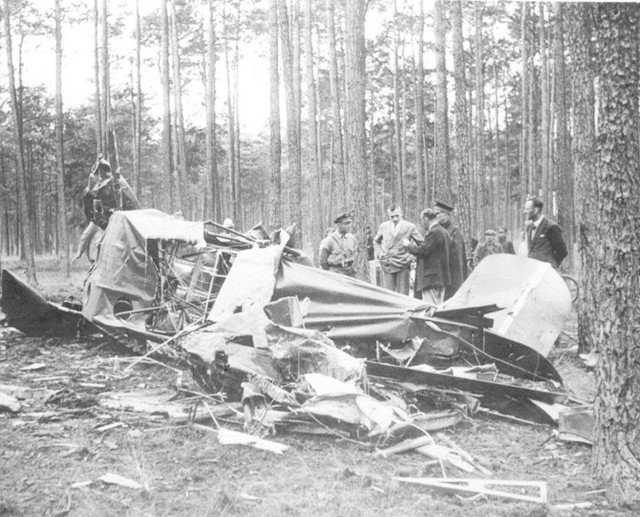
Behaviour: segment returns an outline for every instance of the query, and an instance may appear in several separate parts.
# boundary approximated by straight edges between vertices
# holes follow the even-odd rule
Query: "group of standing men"
[[[416,225],[403,219],[402,207],[394,203],[387,209],[388,220],[382,223],[372,241],[374,253],[382,269],[382,287],[407,295],[410,291],[410,273],[414,258],[416,263],[414,295],[431,305],[437,306],[454,294],[468,276],[466,249],[460,228],[454,224],[451,218],[453,207],[438,201],[434,207],[424,209],[420,216],[424,234],[417,230]],[[558,225],[544,216],[542,200],[533,197],[525,205],[526,256],[550,263],[556,270],[567,255],[567,249]],[[354,277],[356,272],[354,265],[356,241],[350,230],[352,220],[348,214],[341,214],[334,222],[338,227],[324,239],[320,246],[320,264],[323,269]],[[497,243],[496,232],[492,230],[485,231],[485,242],[479,245],[474,256],[477,262],[490,253],[514,253],[513,244],[506,239],[506,228],[499,228]]]
[[[382,222],[373,241],[376,256],[382,269],[382,283],[385,288],[407,295],[410,290],[410,273],[412,261],[416,258],[416,267],[414,295],[433,305],[438,305],[453,295],[467,277],[466,252],[460,229],[452,223],[450,215],[453,208],[445,203],[437,202],[434,208],[429,208],[422,211],[421,216],[424,238],[414,224],[404,220],[401,207],[395,204],[389,207],[388,212],[389,221]]]

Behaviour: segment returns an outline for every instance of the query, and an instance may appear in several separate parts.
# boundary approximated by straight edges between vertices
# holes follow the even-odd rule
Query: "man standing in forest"
[[[324,239],[320,246],[320,254],[319,261],[322,269],[338,273],[352,277],[356,277],[356,271],[354,265],[356,242],[355,236],[350,232],[352,221],[351,215],[345,213],[337,217],[333,223],[337,225],[337,229]]]
[[[387,210],[389,220],[381,223],[377,233],[373,240],[376,255],[382,270],[382,287],[408,296],[410,288],[410,268],[414,258],[403,245],[403,239],[413,240],[415,244],[422,242],[422,237],[414,224],[403,219],[403,212],[399,205],[394,203]]]
[[[447,288],[445,294],[445,300],[452,297],[462,284],[468,275],[466,252],[466,248],[460,228],[454,224],[451,218],[453,207],[443,202],[438,201],[435,205],[435,210],[437,213],[437,220],[449,233],[451,237],[450,264],[451,284]]]
[[[507,240],[507,234],[506,227],[499,227],[497,232],[498,242],[502,248],[504,253],[511,254],[515,254],[515,250],[512,241]]]
[[[422,293],[422,299],[433,306],[438,306],[444,301],[445,291],[451,281],[450,276],[449,257],[451,245],[451,238],[447,230],[440,225],[437,220],[437,214],[435,210],[429,208],[420,213],[425,233],[424,241],[419,245],[405,238],[402,245],[412,254],[418,257],[418,263],[416,268],[415,291]]]
[[[504,251],[500,244],[496,240],[496,232],[492,229],[487,229],[484,234],[485,238],[484,242],[480,243],[477,247],[474,254],[474,265],[476,266],[486,257],[493,254],[504,253]]]
[[[549,263],[557,270],[568,253],[566,245],[560,227],[553,221],[547,218],[543,213],[543,202],[539,197],[535,197],[526,201],[524,209],[524,213],[526,218],[526,237],[528,245],[528,257]]]

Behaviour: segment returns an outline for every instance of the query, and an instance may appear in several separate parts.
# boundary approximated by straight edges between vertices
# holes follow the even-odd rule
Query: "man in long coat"
[[[387,289],[407,295],[410,289],[410,268],[414,258],[402,244],[404,239],[413,240],[415,244],[422,242],[422,237],[414,224],[403,219],[403,212],[399,205],[394,203],[388,209],[389,220],[381,224],[376,235],[373,240],[375,255],[379,262],[382,270],[382,286]]]
[[[445,291],[451,282],[449,260],[451,244],[451,238],[448,232],[438,223],[436,210],[430,209],[424,209],[421,215],[422,222],[425,232],[425,239],[419,246],[405,238],[403,244],[410,253],[418,257],[418,263],[416,268],[415,291],[422,293],[422,299],[430,305],[439,306],[444,300]]]
[[[450,264],[451,283],[447,288],[445,294],[445,300],[452,297],[466,279],[468,275],[466,248],[463,237],[462,232],[458,226],[454,224],[451,218],[453,207],[443,202],[438,201],[435,205],[435,210],[437,213],[437,219],[440,225],[446,229],[451,237]]]

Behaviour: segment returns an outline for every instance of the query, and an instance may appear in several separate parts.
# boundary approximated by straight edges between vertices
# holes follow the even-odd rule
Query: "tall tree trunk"
[[[334,186],[332,182],[331,189],[341,193],[341,197],[338,201],[337,212],[344,208],[346,202],[347,182],[344,145],[343,140],[341,109],[341,92],[339,86],[335,21],[335,9],[334,0],[325,0],[328,38],[329,83],[330,85],[332,136],[333,147],[332,158],[332,166],[334,181],[336,177],[339,178],[339,184]],[[330,203],[334,200],[331,198]]]
[[[394,29],[393,86],[394,120],[395,150],[395,161],[396,189],[394,193],[395,200],[402,205],[404,196],[403,187],[403,166],[402,157],[403,135],[401,128],[402,111],[400,105],[400,77],[401,73],[399,65],[400,37],[400,16],[398,12],[397,0],[394,0]]]
[[[101,110],[100,77],[99,48],[99,21],[98,0],[94,0],[93,11],[94,37],[94,71],[95,93],[94,105],[95,107],[95,121],[96,143],[96,150],[97,154],[101,154],[103,151],[102,142],[103,144],[103,123]]]
[[[520,27],[522,71],[521,74],[521,131],[519,161],[519,170],[522,204],[530,191],[528,181],[529,176],[527,147],[530,128],[529,97],[530,96],[529,85],[529,47],[528,43],[530,2],[522,2],[520,6],[521,10],[521,23]]]
[[[222,217],[220,186],[220,181],[218,175],[216,151],[217,153],[216,112],[215,106],[216,100],[216,40],[214,11],[215,7],[215,0],[209,0],[208,25],[207,73],[206,98],[207,124],[206,139],[206,146],[207,174],[210,186],[212,209],[212,216],[217,221],[221,221]]]
[[[62,46],[61,17],[60,0],[55,0],[56,68],[56,152],[57,173],[56,176],[58,221],[62,247],[63,257],[63,265],[66,276],[70,277],[69,237],[67,223],[66,203],[64,187],[64,146],[63,123],[62,92]]]
[[[243,195],[241,177],[242,179],[242,168],[240,152],[241,148],[240,121],[239,86],[239,68],[240,64],[239,57],[240,26],[239,19],[240,13],[238,12],[236,16],[233,65],[234,119],[234,142],[235,146],[234,150],[235,156],[236,171],[234,176],[236,197],[235,204],[236,205],[235,212],[240,221],[240,228],[244,228],[245,224],[243,206]],[[242,4],[238,4],[240,9]]]
[[[470,177],[468,164],[469,140],[467,120],[468,116],[466,97],[466,82],[465,61],[463,43],[462,16],[462,0],[455,0],[452,4],[452,23],[455,90],[455,165],[458,181],[457,189],[458,193],[457,203],[459,211],[459,223],[466,242],[470,242],[472,228],[470,198]]]
[[[317,142],[318,138],[316,104],[316,88],[314,74],[314,60],[312,40],[312,17],[311,0],[304,0],[304,25],[305,57],[307,88],[308,147],[309,153],[310,173],[316,189],[313,193],[314,201],[313,236],[312,240],[313,251],[318,250],[319,244],[323,234],[322,211],[322,187],[318,148]]]
[[[296,89],[294,71],[294,58],[290,32],[288,11],[284,0],[278,0],[279,33],[283,60],[283,70],[286,99],[287,125],[287,147],[291,181],[291,199],[290,206],[293,220],[300,225],[302,220],[302,191],[299,131],[299,111],[297,111]]]
[[[305,222],[303,216],[304,210],[303,206],[302,183],[302,165],[301,132],[301,59],[300,36],[300,2],[298,0],[291,2],[290,12],[292,56],[293,57],[292,74],[294,94],[294,110],[293,115],[296,134],[296,148],[292,156],[294,160],[292,171],[293,176],[292,181],[293,204],[292,211],[292,218],[297,224],[296,229],[295,242],[301,249],[303,246],[303,227]]]
[[[108,39],[109,33],[107,0],[102,0],[102,65],[101,69],[102,73],[102,122],[103,120],[102,146],[103,152],[108,152],[111,159],[111,150],[109,146],[109,131],[111,123],[110,116],[110,77],[109,54],[109,48]]]
[[[142,138],[141,134],[142,130],[142,99],[141,70],[141,29],[139,7],[139,0],[136,0],[135,19],[136,17],[136,40],[135,63],[135,78],[136,92],[134,146],[134,164],[135,190],[136,196],[140,201],[142,184],[141,177],[141,154],[142,148],[141,146]]]
[[[181,71],[179,43],[175,4],[176,0],[170,0],[171,46],[171,53],[173,64],[173,78],[174,100],[175,122],[174,126],[175,136],[177,161],[176,172],[176,186],[177,210],[183,210],[190,206],[190,202],[185,204],[185,196],[188,174],[186,163],[186,149],[184,123],[183,112]]]
[[[640,307],[637,303],[640,292],[640,222],[640,182],[638,176],[640,149],[638,138],[639,126],[638,86],[640,79],[638,67],[638,37],[640,22],[637,6],[629,4],[597,4],[595,18],[601,52],[598,58],[600,67],[600,101],[596,171],[598,192],[598,222],[596,235],[598,268],[595,287],[598,297],[596,344],[600,359],[596,367],[595,432],[593,463],[596,476],[610,485],[609,498],[615,504],[632,504],[640,496],[640,375],[640,343],[638,339],[638,322],[640,318]]]
[[[547,45],[545,16],[543,4],[539,2],[539,51],[541,58],[540,88],[541,94],[541,122],[540,139],[541,161],[541,181],[539,187],[542,192],[542,198],[548,213],[551,213],[553,197],[549,165],[549,69],[547,53]]]
[[[415,108],[416,124],[416,132],[415,145],[417,188],[416,205],[417,203],[416,211],[418,215],[425,206],[425,196],[426,192],[423,149],[424,126],[424,26],[425,22],[424,7],[424,0],[419,0],[418,36],[418,51],[416,72],[414,80],[416,95],[416,104]]]
[[[16,89],[14,75],[10,14],[10,0],[4,0],[4,19],[6,50],[8,86],[10,95],[17,152],[16,165],[16,182],[18,197],[17,203],[19,220],[23,221],[23,234],[24,246],[23,251],[26,264],[26,272],[28,281],[33,285],[37,285],[36,271],[34,253],[34,235],[31,230],[33,226],[33,212],[28,209],[26,191],[22,122]]]
[[[350,0],[346,5],[346,43],[345,70],[347,95],[346,100],[347,121],[346,125],[349,186],[348,190],[349,210],[353,216],[354,225],[353,230],[357,240],[357,245],[355,263],[359,279],[366,280],[369,276],[364,231],[367,223],[365,219],[367,212],[366,197],[362,195],[366,188],[366,152],[365,129],[365,92],[366,78],[365,55],[366,50],[364,29],[365,21],[365,0]]]
[[[558,210],[558,222],[563,229],[569,252],[565,266],[572,267],[573,261],[573,246],[575,230],[574,225],[574,210],[573,179],[571,159],[571,147],[568,126],[568,106],[566,90],[566,82],[564,61],[563,20],[563,6],[559,3],[554,3],[554,10],[555,15],[554,44],[555,81],[556,99],[557,127],[557,167],[555,176],[557,180],[556,195]]]
[[[169,24],[167,11],[166,0],[160,0],[161,20],[162,29],[161,44],[161,78],[163,97],[163,129],[162,133],[163,161],[164,174],[166,175],[168,186],[168,204],[170,213],[174,211],[174,182],[172,162],[171,114],[170,82],[169,61]]]
[[[225,65],[227,92],[227,112],[228,144],[228,173],[229,193],[230,197],[228,207],[231,216],[237,224],[238,221],[237,206],[236,177],[237,170],[236,166],[234,113],[231,70],[229,42],[229,32],[228,27],[229,21],[226,9],[226,4],[224,4],[223,19],[224,26],[223,26],[225,46]]]
[[[446,51],[446,21],[444,0],[435,0],[436,62],[436,111],[435,122],[436,128],[435,171],[439,176],[435,189],[436,197],[447,200],[451,195],[452,187],[449,162],[450,158],[449,143],[446,63],[445,59]]]
[[[484,232],[487,221],[487,214],[486,191],[488,186],[486,179],[484,159],[484,88],[482,26],[482,15],[480,10],[483,6],[475,1],[474,7],[475,43],[475,70],[476,92],[476,132],[475,136],[476,144],[475,149],[476,155],[475,159],[476,165],[476,185],[478,202],[477,206],[478,228],[480,232]]]
[[[269,224],[272,229],[282,226],[282,210],[281,203],[282,199],[281,168],[280,100],[279,96],[280,82],[279,74],[278,27],[278,0],[270,0],[269,9],[270,91],[270,119],[269,123],[270,131],[270,186],[269,197],[270,201]]]
[[[572,87],[572,103],[574,122],[574,133],[572,143],[572,152],[575,171],[575,219],[577,223],[580,264],[580,296],[578,302],[578,341],[579,351],[586,353],[594,348],[598,307],[595,284],[597,276],[596,262],[595,258],[598,196],[595,171],[595,153],[596,145],[594,108],[595,104],[592,33],[592,5],[577,3],[568,6],[570,52],[573,60],[571,83]]]

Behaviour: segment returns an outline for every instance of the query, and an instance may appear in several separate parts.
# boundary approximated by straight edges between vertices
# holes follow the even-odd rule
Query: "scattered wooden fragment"
[[[460,452],[434,443],[427,445],[415,449],[420,453],[428,457],[448,463],[468,473],[474,472],[475,468],[474,464],[466,460]]]
[[[99,480],[107,484],[113,484],[133,489],[140,489],[144,488],[143,485],[135,481],[117,474],[107,473],[100,477]]]
[[[433,440],[430,435],[427,435],[412,439],[405,440],[397,444],[382,450],[378,450],[374,455],[378,456],[387,457],[391,455],[412,450],[430,444],[434,444]]]
[[[17,413],[22,408],[21,404],[18,399],[14,397],[3,392],[0,392],[0,411],[5,410],[13,413]]]
[[[585,509],[592,507],[594,503],[588,502],[580,502],[576,503],[572,503],[560,504],[553,505],[553,509],[561,511],[566,510]]]
[[[33,371],[37,371],[46,368],[46,364],[44,363],[33,363],[33,364],[20,368],[20,371],[26,371],[24,372]]]
[[[394,477],[395,480],[456,492],[484,495],[537,503],[547,503],[547,483],[538,481],[491,480],[479,479],[443,478],[420,478]],[[536,490],[539,494],[531,495],[506,491],[495,487],[512,487],[521,491],[528,490]]]
[[[290,447],[286,445],[262,439],[256,436],[236,431],[225,429],[214,429],[210,427],[195,423],[191,424],[195,428],[218,434],[218,441],[223,445],[230,445],[234,444],[241,445],[248,445],[258,449],[264,450],[278,454],[281,454]]]

